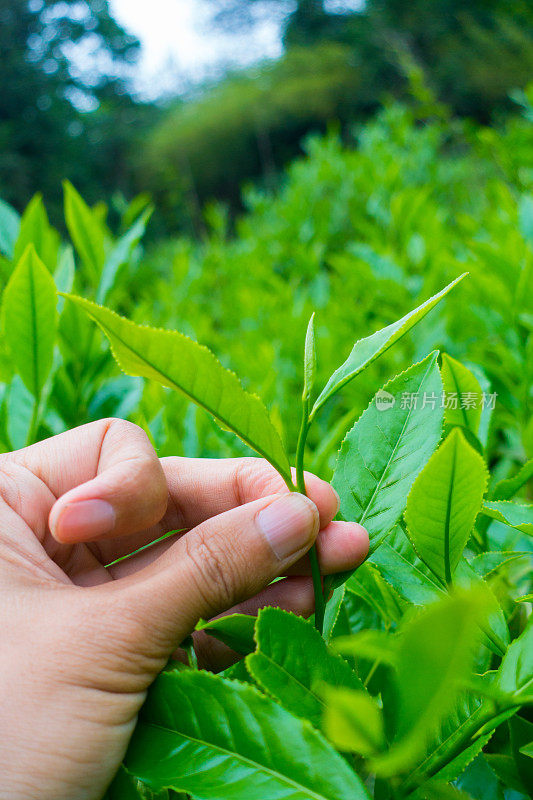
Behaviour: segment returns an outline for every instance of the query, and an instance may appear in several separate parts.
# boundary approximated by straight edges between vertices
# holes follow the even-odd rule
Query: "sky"
[[[265,21],[242,36],[229,34],[208,25],[209,9],[213,5],[207,0],[109,0],[112,13],[125,28],[139,38],[142,44],[141,57],[135,81],[136,89],[144,99],[152,99],[182,91],[206,77],[213,77],[220,73],[221,67],[247,65],[264,58],[278,57],[282,51],[279,20]],[[326,5],[327,10],[337,12],[361,7],[363,0],[327,0]]]
[[[148,99],[174,92],[213,74],[223,65],[246,65],[265,57],[277,57],[281,52],[279,25],[267,22],[248,32],[245,37],[238,37],[214,30],[207,23],[208,17],[207,10],[202,0],[110,0],[111,11],[117,20],[129,31],[140,39],[142,46],[136,86],[141,95]]]

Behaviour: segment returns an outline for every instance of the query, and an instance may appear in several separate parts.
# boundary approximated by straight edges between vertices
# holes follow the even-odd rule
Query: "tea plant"
[[[169,800],[180,793],[204,800],[251,798],[374,798],[378,800],[459,798],[520,800],[533,794],[533,629],[531,620],[533,508],[528,490],[533,464],[526,456],[531,428],[530,209],[527,196],[515,196],[500,182],[491,183],[489,200],[466,199],[460,188],[466,164],[450,184],[434,175],[436,129],[410,130],[401,114],[389,110],[389,118],[365,130],[360,153],[344,154],[330,141],[315,144],[315,158],[299,165],[277,206],[257,197],[254,217],[241,223],[240,239],[229,244],[216,232],[200,254],[185,243],[172,243],[175,285],[147,281],[140,241],[151,211],[142,199],[121,210],[118,236],[111,232],[102,207],[89,208],[69,184],[65,191],[66,222],[75,251],[50,227],[41,198],[32,200],[21,219],[7,205],[0,206],[0,268],[6,283],[2,304],[0,439],[5,451],[103,415],[125,416],[144,425],[160,449],[217,456],[235,452],[236,437],[274,464],[290,490],[305,491],[304,466],[324,474],[340,442],[332,481],[341,497],[341,517],[361,522],[371,534],[371,557],[355,574],[321,579],[314,559],[315,617],[309,622],[277,609],[199,622],[198,628],[230,645],[244,660],[218,676],[171,662],[149,694],[128,753],[107,797]],[[185,332],[210,341],[218,330],[217,353],[227,352],[242,374],[262,372],[271,411],[206,349],[180,332],[144,327],[102,306],[103,302],[132,317],[169,321],[179,309]],[[310,221],[318,228],[331,272],[317,270],[302,287],[293,280],[315,251],[293,232]],[[349,214],[329,213],[327,184],[338,188],[367,247],[348,242]],[[244,276],[243,264],[267,261],[271,241],[281,242],[288,276],[270,269]],[[312,311],[304,291],[318,308],[302,349],[303,332],[287,325],[286,300],[298,318]],[[340,368],[337,354],[353,329],[362,335]],[[363,180],[371,180],[382,194],[362,210]],[[301,201],[314,186],[317,210],[302,221]],[[119,375],[93,321],[105,332],[119,366],[133,377]],[[304,349],[302,400],[296,408],[294,385]],[[465,203],[473,203],[484,235],[475,236]],[[434,294],[467,264],[472,275]],[[219,288],[219,265],[231,276],[231,290]],[[278,352],[270,343],[275,325],[286,339]],[[421,185],[428,179],[438,190],[440,207]],[[408,150],[401,185],[394,163]],[[452,226],[443,198],[461,210]],[[456,342],[468,342],[467,358],[458,358]],[[421,293],[430,298],[402,317]],[[443,231],[457,244],[444,253]],[[246,333],[252,315],[259,321],[248,339]],[[192,331],[186,304],[197,314]],[[410,253],[406,262],[394,263],[399,252]],[[379,179],[371,170],[377,162],[384,173]],[[396,250],[383,251],[381,236]],[[367,398],[395,371],[369,403]],[[437,312],[431,310],[454,288]]]

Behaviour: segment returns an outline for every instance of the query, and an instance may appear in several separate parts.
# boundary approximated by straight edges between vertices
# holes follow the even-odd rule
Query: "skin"
[[[355,567],[365,559],[368,546],[367,532],[357,524],[333,522],[339,500],[329,485],[312,475],[306,475],[307,498],[290,496],[274,469],[260,459],[201,460],[177,458],[158,459],[143,430],[122,420],[102,420],[65,433],[25,449],[0,456],[0,620],[3,638],[0,653],[0,771],[3,796],[12,800],[100,800],[125,754],[139,711],[151,683],[200,618],[207,619],[228,611],[255,613],[263,605],[276,605],[306,616],[313,612],[313,596],[306,551],[315,540],[324,574]],[[195,635],[195,646],[202,667],[219,670],[231,663],[236,654],[203,634]],[[102,566],[171,530],[184,528],[186,532],[108,570]],[[78,505],[97,499],[111,505],[112,527],[97,531],[92,510],[100,504]],[[264,531],[277,520],[273,540]],[[277,576],[289,576],[271,585]]]

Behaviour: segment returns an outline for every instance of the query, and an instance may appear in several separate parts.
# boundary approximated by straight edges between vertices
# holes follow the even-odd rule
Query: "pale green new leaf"
[[[29,203],[25,210],[21,220],[20,229],[14,250],[14,260],[19,261],[29,243],[33,245],[39,258],[51,272],[55,269],[59,244],[59,235],[51,228],[41,194],[36,194]]]
[[[354,691],[345,688],[325,687],[324,696],[326,707],[323,723],[323,728],[326,734],[336,747],[342,751],[353,752],[366,757],[376,754],[383,750],[386,745],[382,715],[381,711],[376,702],[366,691]]]
[[[237,434],[246,444],[272,463],[287,483],[291,483],[289,462],[279,435],[273,425],[263,404],[260,399],[244,390],[235,374],[224,368],[210,351],[179,332],[152,328],[138,325],[105,308],[77,296],[64,295],[83,309],[101,328],[110,342],[113,354],[122,370],[127,374],[153,379],[170,388],[181,391],[190,399],[214,416],[221,425]]]
[[[305,403],[309,403],[315,380],[316,366],[315,332],[314,329],[314,312],[309,321],[306,335],[304,353],[304,377],[303,400]]]
[[[483,394],[481,386],[473,373],[462,364],[447,354],[443,354],[441,371],[443,386],[447,401],[445,411],[445,422],[450,425],[462,426],[476,436],[478,435],[480,421],[483,408]]]
[[[481,511],[486,515],[498,521],[529,535],[533,535],[533,505],[525,504],[521,504],[509,501],[487,501],[483,503]]]
[[[204,632],[216,638],[237,652],[243,655],[250,653],[255,649],[254,632],[256,620],[255,616],[244,614],[236,613],[216,618],[208,621],[201,620],[196,626],[195,630]]]
[[[65,217],[70,236],[81,259],[88,272],[89,277],[96,283],[102,271],[105,259],[105,236],[103,227],[99,218],[83,199],[69,181],[64,181],[64,192]]]
[[[439,403],[423,405],[422,396],[440,398],[442,387],[435,351],[419,363],[412,366],[389,382],[376,396],[346,437],[340,450],[332,483],[341,497],[341,514],[344,519],[359,522],[368,530],[370,537],[370,553],[374,551],[402,515],[409,489],[435,449],[441,436],[443,412]],[[417,394],[420,400],[416,408],[411,404],[402,402],[404,397]]]
[[[437,732],[446,714],[451,712],[458,697],[462,682],[470,672],[476,647],[480,636],[479,627],[486,615],[486,595],[476,591],[446,597],[428,606],[416,617],[405,624],[397,645],[395,681],[397,704],[395,740],[387,754],[375,760],[374,767],[380,775],[389,776],[404,772],[418,761]]]
[[[525,463],[513,477],[501,481],[495,486],[494,491],[491,496],[491,500],[497,500],[502,501],[509,500],[525,485],[533,478],[533,458]]]
[[[482,457],[467,443],[459,429],[455,428],[429,461],[414,483],[407,500],[406,517],[409,534],[419,556],[441,581],[451,582],[453,573],[461,557],[480,508],[487,481],[487,470]]]
[[[4,292],[2,305],[3,327],[4,335],[13,363],[29,391],[38,399],[52,366],[57,319],[56,305],[57,301],[56,289],[52,276],[37,255],[32,245],[29,245],[14,270]]]
[[[276,608],[266,608],[259,611],[256,627],[257,650],[246,658],[246,666],[255,681],[289,711],[310,721],[315,727],[319,727],[325,707],[321,689],[322,683],[359,690],[363,689],[362,683],[344,659],[327,646],[314,626],[300,617]]]
[[[410,330],[434,308],[446,295],[451,289],[465,277],[467,273],[465,273],[452,282],[440,292],[397,321],[367,337],[356,342],[348,358],[332,375],[313,406],[311,416],[314,416],[326,401],[360,373],[366,367],[384,353]]]
[[[509,646],[498,670],[496,681],[497,688],[509,696],[514,704],[533,703],[533,616],[530,616],[525,628],[521,635]]]
[[[210,673],[187,671],[166,673],[158,678],[150,692],[125,760],[127,769],[154,790],[170,788],[186,792],[198,800],[332,800],[367,800],[368,796],[362,782],[325,739],[306,722],[295,717],[251,686],[223,679]]]

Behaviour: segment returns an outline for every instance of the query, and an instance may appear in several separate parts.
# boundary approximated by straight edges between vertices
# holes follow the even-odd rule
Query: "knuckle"
[[[234,482],[237,505],[241,505],[247,502],[251,497],[255,498],[282,491],[286,488],[283,480],[274,468],[264,459],[252,457],[247,457],[237,460],[234,475]]]
[[[233,603],[238,581],[238,576],[235,563],[229,557],[225,548],[218,544],[216,536],[211,536],[198,528],[193,535],[184,539],[186,553],[191,565],[191,576],[198,592],[207,609],[211,612],[228,608]]]

